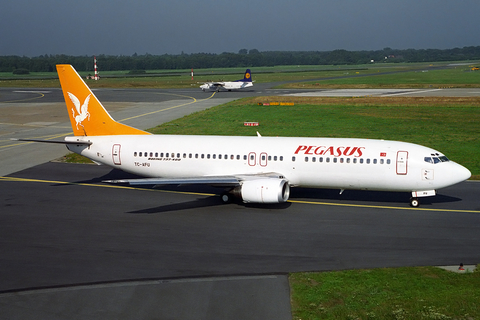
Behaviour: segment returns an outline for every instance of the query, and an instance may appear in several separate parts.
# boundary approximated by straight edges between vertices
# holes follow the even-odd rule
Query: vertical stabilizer
[[[244,78],[240,80],[237,81],[244,82],[252,82],[251,70],[249,69],[247,69],[244,75]]]
[[[57,65],[57,70],[67,108],[73,131],[75,136],[121,135],[127,135],[150,134],[150,133],[119,123],[114,120],[71,65]]]

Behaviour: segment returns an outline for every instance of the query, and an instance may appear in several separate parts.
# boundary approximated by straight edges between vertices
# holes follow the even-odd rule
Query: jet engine
[[[282,179],[277,179],[269,178],[267,179],[259,179],[243,181],[242,185],[233,190],[234,195],[241,198],[245,203],[282,203],[288,200],[290,192],[290,187],[287,181]]]

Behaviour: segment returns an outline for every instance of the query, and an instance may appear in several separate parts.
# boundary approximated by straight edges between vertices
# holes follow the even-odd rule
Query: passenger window
[[[305,157],[305,162],[308,162],[308,157]]]
[[[354,165],[355,164],[357,163],[357,159],[355,157],[353,160]]]
[[[214,154],[212,155],[213,159],[216,159],[216,155]]]
[[[279,160],[282,161],[283,161],[283,156],[280,156]]]
[[[295,162],[295,158],[296,160],[295,156],[292,156],[292,162]]]
[[[367,159],[366,162],[368,164],[370,164],[370,159]]]
[[[346,161],[348,163],[350,163],[350,158],[347,158]]]
[[[380,159],[380,164],[384,164],[384,159]]]
[[[359,160],[360,164],[363,164],[364,163],[364,159],[362,158]]]
[[[201,154],[201,159],[204,159],[205,157],[205,155],[203,154]]]
[[[207,154],[207,159],[210,159],[210,154]]]
[[[386,163],[389,164],[391,163],[391,160],[389,159],[388,158]]]
[[[342,158],[340,158],[340,163],[344,163],[344,159]]]
[[[330,162],[330,158],[328,156],[326,159],[327,164],[328,163]]]
[[[137,157],[137,152],[134,152],[134,157]]]
[[[377,164],[377,159],[373,159],[373,164]]]
[[[246,160],[247,160],[247,155],[244,155],[243,159]]]
[[[337,163],[337,158],[333,158],[333,162],[336,163]]]
[[[320,157],[319,160],[319,162],[323,162],[323,157]]]
[[[316,158],[314,157],[312,157],[312,162],[316,162]]]

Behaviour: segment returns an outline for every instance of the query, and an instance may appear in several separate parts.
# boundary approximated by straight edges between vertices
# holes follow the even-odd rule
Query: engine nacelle
[[[290,191],[290,187],[287,181],[282,179],[266,178],[268,179],[259,179],[243,181],[242,185],[236,188],[235,193],[242,198],[243,202],[250,203],[248,202],[257,203],[282,203],[287,201],[289,197]]]

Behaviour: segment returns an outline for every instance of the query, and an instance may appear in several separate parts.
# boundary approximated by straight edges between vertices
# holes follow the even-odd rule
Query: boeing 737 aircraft
[[[427,147],[405,142],[363,139],[330,138],[278,137],[202,136],[198,135],[155,135],[117,122],[112,118],[71,65],[56,65],[74,135],[57,142],[66,144],[69,150],[87,157],[98,163],[139,175],[146,178],[107,181],[111,183],[124,183],[132,185],[199,184],[213,185],[226,188],[221,198],[226,203],[237,197],[247,203],[281,203],[288,200],[291,187],[305,187],[338,189],[342,192],[347,189],[407,192],[412,194],[410,205],[415,207],[419,205],[418,197],[435,196],[436,190],[467,180],[471,175],[469,170],[450,160],[439,151]]]
[[[231,82],[209,82],[205,83],[199,87],[204,91],[209,90],[215,91],[219,91],[222,88],[227,90],[230,91],[234,89],[242,89],[253,86],[252,78],[250,69],[247,69],[244,75],[243,79]]]

